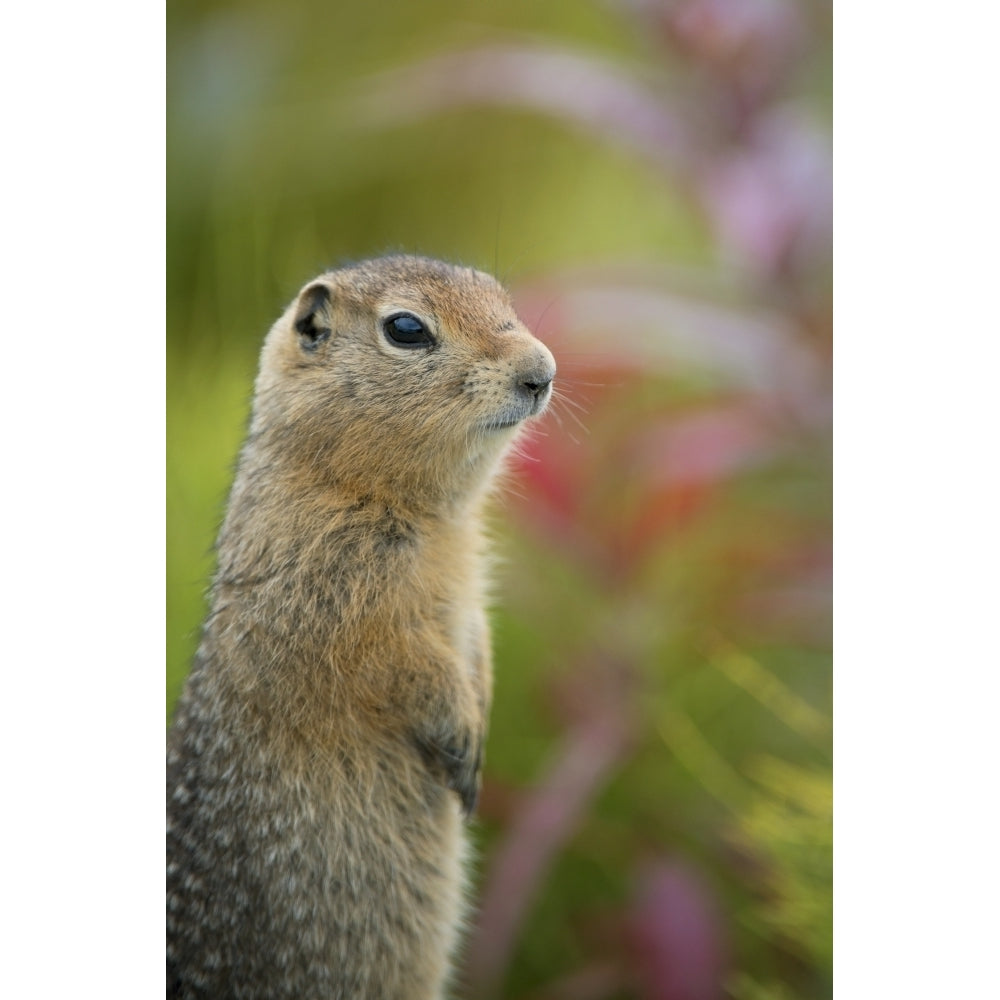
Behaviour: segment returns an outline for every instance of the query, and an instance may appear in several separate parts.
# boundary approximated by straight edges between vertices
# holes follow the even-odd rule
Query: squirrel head
[[[462,498],[487,485],[500,458],[526,422],[542,414],[550,400],[556,368],[552,354],[518,320],[507,291],[489,274],[421,257],[392,256],[359,263],[324,274],[307,284],[267,335],[257,381],[251,436],[270,450],[269,460],[297,464],[296,475],[337,484],[346,491],[427,497]]]

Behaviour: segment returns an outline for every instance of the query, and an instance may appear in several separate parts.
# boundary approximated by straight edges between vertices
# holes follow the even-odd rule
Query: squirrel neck
[[[329,669],[331,647],[356,649],[361,656],[377,648],[383,636],[412,627],[399,622],[421,621],[423,628],[450,630],[449,609],[462,604],[463,595],[480,590],[480,564],[484,546],[480,524],[484,490],[452,499],[417,494],[400,499],[380,491],[377,476],[361,490],[350,481],[303,476],[297,467],[284,469],[255,443],[236,477],[217,546],[218,566],[213,588],[212,609],[205,637],[208,647],[226,644],[225,663],[239,664],[258,681],[261,670],[300,675],[303,665],[314,664],[320,672]]]
[[[338,507],[381,505],[397,511],[403,516],[460,520],[479,508],[491,484],[508,441],[499,439],[482,441],[451,452],[417,455],[429,446],[423,443],[388,437],[376,440],[369,431],[358,433],[351,425],[340,427],[281,418],[266,398],[257,400],[256,411],[241,458],[233,496],[242,483],[254,490],[270,490],[289,503]]]

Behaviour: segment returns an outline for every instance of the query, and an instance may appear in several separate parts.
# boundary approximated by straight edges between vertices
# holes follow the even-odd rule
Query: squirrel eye
[[[409,313],[401,313],[386,319],[383,324],[383,330],[386,337],[390,342],[398,346],[410,348],[430,347],[435,345],[434,338],[421,320]]]

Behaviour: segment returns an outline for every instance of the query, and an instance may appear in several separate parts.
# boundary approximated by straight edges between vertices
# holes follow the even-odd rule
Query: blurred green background
[[[308,278],[339,262],[399,250],[448,258],[495,272],[512,288],[522,316],[558,357],[560,399],[512,467],[511,484],[495,505],[500,566],[495,617],[496,687],[477,840],[476,911],[457,988],[460,997],[780,1000],[831,995],[830,370],[830,5],[806,0],[558,2],[194,3],[168,5],[167,698],[169,717],[195,649],[213,562],[211,550],[246,421],[258,349],[270,324]]]

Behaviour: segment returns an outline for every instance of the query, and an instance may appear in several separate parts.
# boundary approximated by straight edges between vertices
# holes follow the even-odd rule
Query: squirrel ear
[[[331,318],[330,314],[331,288],[322,282],[315,282],[304,289],[300,295],[296,308],[294,326],[299,336],[300,346],[307,351],[315,351],[318,346],[330,337],[331,329]]]

